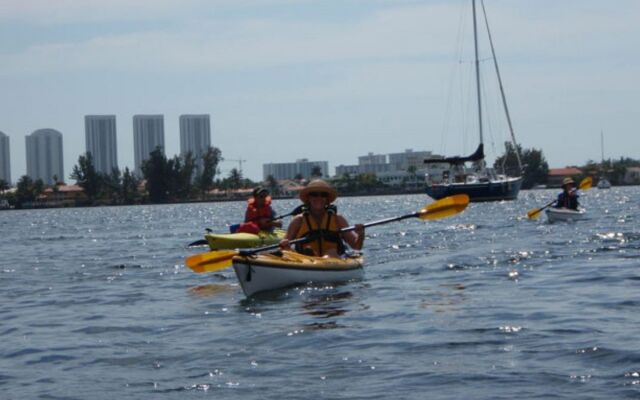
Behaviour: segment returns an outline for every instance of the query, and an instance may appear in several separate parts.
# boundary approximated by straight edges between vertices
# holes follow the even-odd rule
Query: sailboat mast
[[[601,163],[604,168],[604,150],[603,133],[601,129]]]
[[[500,73],[497,61],[497,59],[494,47],[484,4],[483,0],[481,2],[486,27],[493,59],[495,69],[499,85],[503,107],[505,112],[508,125],[519,169],[519,173],[522,173],[522,164],[519,150],[516,142],[515,135],[510,116],[509,110],[507,104]]]
[[[477,96],[478,116],[479,132],[480,140],[480,144],[483,144],[483,135],[482,112],[481,94],[480,79],[480,68],[478,52],[478,40],[477,29],[476,6],[476,1],[472,0],[473,18],[474,41],[475,55],[475,61],[476,83]]]

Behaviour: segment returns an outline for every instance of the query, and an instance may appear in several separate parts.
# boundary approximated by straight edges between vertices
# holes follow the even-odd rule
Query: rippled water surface
[[[213,274],[196,274],[184,267],[184,258],[198,250],[184,248],[209,228],[223,232],[243,215],[243,203],[224,203],[0,212],[1,251],[0,262],[0,395],[1,399],[185,399],[192,398],[267,399],[307,398],[383,399],[640,398],[640,224],[639,187],[586,191],[581,198],[591,218],[578,223],[547,224],[544,216],[534,222],[526,219],[526,211],[554,199],[554,191],[524,191],[515,202],[474,204],[455,218],[424,222],[411,219],[368,229],[365,245],[366,270],[364,280],[332,286],[300,286],[245,299],[231,269]],[[431,202],[427,195],[339,198],[337,205],[352,224],[410,213]],[[278,212],[289,212],[298,202],[291,200],[274,202]]]

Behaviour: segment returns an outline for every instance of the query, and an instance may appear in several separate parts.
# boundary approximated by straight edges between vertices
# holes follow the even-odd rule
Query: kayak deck
[[[257,234],[247,233],[225,233],[221,234],[211,233],[204,235],[211,250],[218,250],[242,248],[249,248],[265,246],[277,243],[284,238],[286,232],[281,229],[277,229],[272,232],[261,231]]]
[[[575,210],[564,208],[547,208],[546,211],[547,218],[550,223],[562,221],[575,221],[584,219],[586,216],[586,211],[583,209]]]
[[[255,293],[263,291],[278,289],[297,284],[312,282],[318,283],[341,282],[362,278],[364,273],[363,266],[363,260],[360,255],[349,257],[340,258],[308,256],[290,251],[284,251],[272,254],[264,254],[249,256],[237,256],[233,258],[233,267],[245,295],[250,296]]]

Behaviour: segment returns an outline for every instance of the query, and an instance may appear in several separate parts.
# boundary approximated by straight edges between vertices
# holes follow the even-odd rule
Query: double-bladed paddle
[[[301,205],[297,207],[292,211],[286,214],[280,215],[271,218],[266,222],[270,222],[275,220],[282,219],[289,216],[296,215],[297,215],[303,212],[304,206],[305,205]],[[201,239],[193,242],[187,245],[187,247],[196,247],[201,246],[208,245],[208,241],[205,239]],[[206,231],[210,233],[212,230],[206,227]]]
[[[542,211],[556,203],[557,199],[547,204],[542,207],[529,210],[527,214],[529,219],[535,219],[539,217]],[[582,179],[577,189],[573,189],[573,191],[578,190],[589,190],[592,186],[592,177],[587,177]]]
[[[439,219],[455,215],[463,211],[469,203],[469,198],[465,193],[444,198],[434,202],[415,212],[397,217],[393,217],[371,222],[364,224],[365,228],[415,217],[425,220],[432,220]],[[273,245],[251,249],[225,250],[207,252],[190,256],[186,260],[186,265],[196,273],[213,272],[226,268],[232,265],[232,259],[236,256],[247,256],[279,248],[279,244]],[[308,237],[302,237],[289,242],[290,245],[307,241]],[[354,225],[340,230],[340,232],[348,232],[356,229]]]

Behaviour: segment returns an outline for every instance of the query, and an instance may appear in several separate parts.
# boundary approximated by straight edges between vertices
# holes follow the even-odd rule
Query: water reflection
[[[436,312],[444,312],[457,310],[457,306],[465,302],[466,298],[464,291],[466,288],[463,284],[456,283],[452,284],[447,284],[439,285],[440,289],[434,288],[434,290],[428,290],[426,294],[427,298],[422,300],[419,307],[432,309]]]
[[[336,320],[326,320],[343,316],[348,312],[353,300],[353,293],[349,291],[344,292],[338,292],[329,294],[313,295],[303,300],[303,311],[304,313],[322,321],[316,321],[305,324],[305,328],[311,330],[317,330],[334,329],[342,327]]]
[[[189,294],[194,296],[203,298],[214,297],[223,294],[238,290],[238,285],[229,283],[223,284],[215,283],[193,287],[188,290]]]

